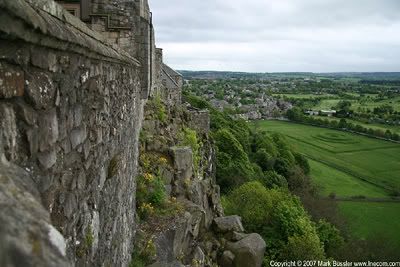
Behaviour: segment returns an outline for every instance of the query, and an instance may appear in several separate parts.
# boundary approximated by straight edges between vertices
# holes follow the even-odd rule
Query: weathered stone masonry
[[[210,119],[208,112],[181,105],[183,77],[163,63],[162,50],[155,47],[152,22],[147,0],[80,0],[85,9],[78,12],[85,23],[73,16],[52,0],[0,0],[0,266],[128,266],[133,251],[141,251],[140,238],[146,231],[146,222],[137,225],[135,208],[136,178],[141,169],[138,165],[139,133],[143,125],[141,152],[165,156],[167,164],[162,170],[166,192],[184,207],[183,214],[176,214],[165,223],[149,230],[157,250],[150,266],[216,266],[217,262],[224,267],[241,266],[246,267],[261,266],[265,243],[258,234],[245,234],[238,216],[224,217],[219,194],[219,188],[215,181],[215,151],[209,135]],[[199,160],[195,168],[192,147],[181,147],[180,135],[185,127],[193,128],[202,145],[196,155]],[[148,98],[161,101],[165,108],[165,120],[160,120],[151,100],[143,111]],[[61,1],[77,7],[76,0]]]
[[[141,65],[132,55],[108,44],[103,36],[90,30],[81,22],[52,1],[0,0],[0,135],[1,149],[4,153],[0,166],[1,244],[9,244],[0,251],[1,266],[11,262],[25,266],[62,266],[74,262],[78,265],[99,266],[126,266],[130,259],[135,220],[134,181],[137,172],[138,138],[141,125],[144,101],[141,96]],[[66,240],[66,251],[59,235],[55,229],[59,230]],[[24,185],[30,188],[31,194],[27,195]],[[30,214],[24,221],[20,214]]]

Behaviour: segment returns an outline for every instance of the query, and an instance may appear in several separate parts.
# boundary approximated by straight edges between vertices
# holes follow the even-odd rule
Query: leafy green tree
[[[298,153],[293,153],[294,156],[297,164],[299,165],[302,170],[303,170],[304,174],[309,174],[310,172],[310,166],[307,160],[302,154]]]
[[[297,235],[289,237],[289,240],[282,254],[281,259],[288,260],[321,260],[325,259],[324,250],[320,244],[318,236],[314,234],[309,234],[307,235],[303,235],[299,236]]]
[[[340,231],[334,226],[330,223],[323,219],[322,219],[318,221],[317,226],[317,232],[320,239],[323,244],[325,252],[326,252],[327,256],[334,257],[338,251],[340,249],[341,249],[344,244],[344,240],[342,236],[340,235]]]
[[[346,111],[344,112],[349,112],[352,104],[350,101],[346,100],[343,100],[339,101],[336,107],[336,109]]]
[[[254,154],[253,159],[255,163],[261,167],[263,171],[265,171],[272,170],[274,165],[274,158],[269,154],[265,148],[261,148],[255,153]]]
[[[235,187],[240,185],[245,182],[248,181],[254,177],[254,171],[248,157],[243,148],[239,142],[231,132],[227,129],[221,129],[214,133],[213,135],[217,148],[217,181],[221,187],[221,192],[227,192]]]
[[[303,208],[298,198],[294,197],[287,191],[280,189],[266,189],[260,182],[255,181],[244,184],[227,195],[224,201],[224,206],[226,214],[237,214],[241,216],[245,227],[248,231],[254,231],[260,233],[267,242],[267,258],[282,260],[295,258],[302,253],[311,259],[324,259],[324,253],[322,244],[317,234],[317,231],[309,216]]]
[[[287,181],[284,176],[280,175],[274,171],[266,171],[268,172],[264,172],[263,175],[258,176],[258,178],[257,180],[261,182],[266,188],[276,188],[274,187],[283,188],[288,188],[288,184]]]

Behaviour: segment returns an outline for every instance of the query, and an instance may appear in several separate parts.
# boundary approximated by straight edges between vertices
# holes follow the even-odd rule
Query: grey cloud
[[[177,0],[153,0],[151,4],[156,29],[158,46],[165,47],[166,60],[175,68],[202,69],[206,68],[219,70],[232,68],[245,71],[367,71],[398,71],[400,63],[393,62],[394,57],[400,57],[400,17],[400,1],[396,0],[251,0],[244,1],[234,0],[205,0],[199,1]]]

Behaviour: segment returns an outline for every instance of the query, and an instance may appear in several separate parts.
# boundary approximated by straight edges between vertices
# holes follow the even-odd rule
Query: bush
[[[162,122],[166,122],[168,116],[167,115],[165,106],[161,99],[161,95],[157,94],[152,99],[148,101],[147,105],[154,111],[156,119],[157,119]]]
[[[248,231],[252,231],[260,233],[267,242],[267,251],[266,255],[268,259],[279,259],[283,260],[296,257],[302,253],[307,256],[314,256],[308,259],[320,259],[324,258],[324,251],[315,226],[308,215],[303,208],[298,198],[294,197],[288,192],[281,189],[267,189],[260,183],[255,181],[244,184],[227,195],[223,202],[226,214],[237,214],[241,216],[244,226]]]
[[[283,188],[288,188],[288,184],[286,178],[281,175],[280,175],[274,171],[267,171],[261,176],[256,180],[260,181],[266,188],[276,188],[274,187]]]
[[[162,207],[166,201],[166,197],[167,197],[162,177],[154,175],[150,173],[145,173],[142,175],[138,176],[137,182],[136,201],[140,218],[144,219],[148,217],[154,213],[156,208]]]
[[[183,146],[188,146],[192,149],[193,157],[193,161],[195,170],[197,171],[200,163],[200,156],[201,142],[198,140],[196,131],[192,129],[188,128],[183,128],[180,134],[179,135],[180,145]]]
[[[337,252],[344,244],[344,240],[342,236],[340,235],[340,231],[334,226],[325,220],[320,220],[317,224],[317,232],[320,239],[323,244],[324,248],[325,251],[327,255],[333,257]]]
[[[262,186],[259,182],[250,182],[245,184],[234,190],[227,196],[225,206],[225,212],[228,214],[239,214],[242,218],[243,223],[247,231],[252,232],[256,232],[261,233],[266,224],[270,221],[271,214],[272,208],[272,201],[271,196],[266,188]]]
[[[213,134],[216,143],[217,151],[217,182],[221,187],[221,191],[225,193],[247,181],[250,181],[254,176],[254,171],[247,155],[242,146],[232,133],[226,129],[221,129]]]

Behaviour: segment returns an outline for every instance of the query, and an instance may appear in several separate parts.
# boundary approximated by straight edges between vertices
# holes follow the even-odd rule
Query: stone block
[[[53,146],[57,141],[59,136],[59,130],[58,125],[57,114],[56,109],[52,109],[51,111],[45,112],[42,113],[38,120],[39,124],[39,150],[43,152],[47,150]]]
[[[70,138],[72,149],[74,149],[79,145],[83,143],[86,139],[87,135],[85,126],[81,126],[83,127],[80,127],[71,131]]]
[[[192,168],[192,151],[190,147],[172,147],[171,150],[174,162],[174,167],[179,171],[190,169]]]
[[[12,106],[4,103],[0,103],[0,130],[1,128],[0,135],[0,142],[3,146],[1,150],[3,150],[7,159],[10,160],[15,160],[17,157],[17,131],[16,118],[15,113]]]
[[[35,48],[32,49],[31,54],[31,61],[34,66],[47,70],[54,72],[58,71],[57,70],[57,58],[56,54],[52,52],[47,49],[39,49],[35,47]]]
[[[242,239],[234,243],[228,242],[226,245],[226,249],[230,251],[234,254],[234,267],[260,267],[262,264],[264,253],[266,248],[266,244],[262,237],[258,234],[253,233]]]
[[[73,108],[74,126],[75,127],[79,127],[81,125],[82,121],[82,107],[81,105],[77,105]]]
[[[221,233],[234,232],[232,231],[240,232],[244,232],[244,229],[241,222],[241,217],[236,215],[231,215],[233,216],[219,217],[215,218],[214,221],[214,226],[216,231]]]
[[[32,127],[26,131],[26,134],[29,145],[30,156],[32,157],[36,157],[35,156],[38,151],[39,145],[38,146],[39,142],[38,127],[34,126],[36,127]]]
[[[30,74],[26,74],[26,84],[25,88],[28,99],[33,105],[34,108],[39,109],[44,109],[52,107],[55,104],[56,88],[54,83],[49,75],[43,72],[36,71],[32,71],[28,73]]]
[[[231,251],[227,250],[225,250],[220,258],[219,263],[221,267],[233,267],[233,263],[234,263],[235,256]]]
[[[57,154],[55,150],[53,148],[52,150],[44,152],[39,153],[38,155],[38,159],[41,166],[44,170],[46,170],[52,167],[56,163],[57,159]]]
[[[9,98],[16,97],[24,95],[24,73],[19,67],[15,67],[11,65],[4,63],[0,63],[0,98]]]
[[[17,107],[16,111],[18,116],[18,119],[21,119],[26,123],[31,126],[33,126],[37,124],[37,114],[35,110],[30,106],[28,105],[23,101],[18,101],[17,103]]]

